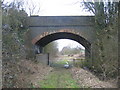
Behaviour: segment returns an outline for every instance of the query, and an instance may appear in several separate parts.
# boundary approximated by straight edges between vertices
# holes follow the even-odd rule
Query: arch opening
[[[36,54],[43,53],[43,47],[44,47],[49,43],[56,40],[61,39],[69,39],[75,41],[79,43],[83,46],[85,47],[85,58],[90,58],[91,56],[91,43],[84,38],[79,35],[67,32],[58,32],[56,33],[50,34],[45,36],[39,40],[35,43],[35,49],[36,47],[35,52]]]
[[[52,67],[56,67],[61,68],[65,66],[65,65],[69,65],[69,69],[70,68],[73,66],[77,66],[75,67],[79,66],[77,65],[82,66],[82,63],[85,62],[85,50],[84,46],[83,46],[79,43],[73,40],[67,39],[57,39],[59,40],[55,40],[49,43],[44,47],[43,52],[46,53],[44,54],[49,53],[49,65]]]
[[[55,40],[62,39],[68,39],[73,40],[79,43],[85,47],[87,49],[89,50],[87,51],[90,51],[90,47],[91,45],[89,41],[88,41],[84,38],[78,35],[72,33],[64,32],[57,32],[59,33],[50,34],[42,38],[34,44],[42,47],[43,47],[49,43]]]

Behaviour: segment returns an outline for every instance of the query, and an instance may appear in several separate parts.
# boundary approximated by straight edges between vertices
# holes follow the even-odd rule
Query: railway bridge
[[[55,40],[62,39],[70,39],[76,41],[85,47],[85,58],[88,59],[92,59],[88,61],[91,61],[95,54],[95,44],[94,44],[96,40],[95,30],[94,25],[94,16],[30,16],[28,19],[29,30],[26,34],[26,49],[30,57],[31,56],[32,56],[44,53],[43,50],[44,46],[51,42]]]

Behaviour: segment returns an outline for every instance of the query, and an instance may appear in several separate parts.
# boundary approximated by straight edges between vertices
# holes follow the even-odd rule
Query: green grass
[[[61,68],[59,67],[64,67],[64,66],[66,63],[67,62],[70,64],[68,65],[72,65],[72,62],[68,60],[59,60],[61,61],[51,62],[50,61],[50,66],[55,67]]]
[[[68,70],[64,69],[56,69],[55,71],[51,72],[49,76],[47,77],[45,77],[47,78],[42,81],[38,83],[40,83],[40,87],[43,88],[79,88],[79,87],[76,82],[72,77]]]
[[[58,64],[64,64],[62,65],[67,64],[65,63],[69,61],[68,60],[63,60],[55,62]]]

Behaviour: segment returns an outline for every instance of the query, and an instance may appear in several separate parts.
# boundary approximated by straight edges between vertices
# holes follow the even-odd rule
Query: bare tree
[[[27,12],[27,9],[30,16],[33,15],[38,14],[40,10],[40,7],[38,5],[33,2],[33,0],[28,1],[30,2],[26,1],[25,4],[25,8]],[[39,2],[38,3],[39,5]]]

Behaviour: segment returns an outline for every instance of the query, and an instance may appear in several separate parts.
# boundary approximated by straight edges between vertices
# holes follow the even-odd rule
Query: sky
[[[84,10],[81,3],[82,0],[24,0],[25,3],[24,4],[25,9],[28,14],[29,14],[31,10],[28,8],[32,8],[32,10],[35,6],[35,8],[32,13],[32,15],[47,16],[85,16],[92,15],[91,13]],[[78,46],[82,48],[83,50],[84,48],[84,47],[78,43],[72,40],[65,39],[61,39],[57,41],[59,49],[60,50],[62,50],[62,48],[69,45],[71,47],[76,47]],[[5,2],[10,2],[15,0],[5,0]],[[21,0],[16,0],[19,1]]]
[[[29,8],[33,9],[34,6],[35,8],[32,14],[34,15],[45,16],[78,16],[82,15],[80,16],[84,15],[82,16],[87,15],[91,15],[91,13],[87,12],[86,13],[84,9],[83,11],[82,3],[81,5],[82,0],[16,0],[17,1],[23,1],[24,3],[25,10],[28,12],[28,15],[30,11]],[[14,0],[4,0],[5,2],[9,2],[14,1]]]
[[[72,16],[70,15],[74,16],[81,15],[85,15],[88,13],[81,10],[84,8],[80,8],[80,1],[82,0],[39,0],[41,1],[40,4],[40,11],[39,15],[42,16]]]
[[[85,49],[82,45],[75,41],[67,39],[60,39],[55,41],[58,43],[58,48],[60,52],[63,48],[63,47],[70,46],[72,48],[81,47],[79,48]],[[63,44],[63,42],[64,42],[64,43]]]

